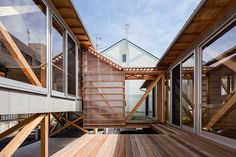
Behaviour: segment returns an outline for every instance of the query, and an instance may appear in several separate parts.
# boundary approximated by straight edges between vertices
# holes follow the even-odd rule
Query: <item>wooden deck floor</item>
[[[53,157],[91,157],[95,156],[100,157],[164,157],[198,157],[196,156],[203,157],[236,157],[236,150],[235,150],[205,139],[185,132],[178,129],[156,124],[158,125],[151,126],[161,134],[143,134],[111,135],[85,135],[78,139],[73,142],[58,152],[53,155]]]

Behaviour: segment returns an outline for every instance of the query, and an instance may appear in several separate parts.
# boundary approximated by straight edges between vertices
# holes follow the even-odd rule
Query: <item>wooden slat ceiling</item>
[[[71,1],[72,0],[51,0],[52,2],[55,6],[60,14],[72,31],[77,38],[79,42],[80,42],[82,47],[88,47],[94,49],[92,42],[87,32],[86,31],[85,27],[84,27],[82,22]]]
[[[235,6],[235,0],[207,0],[200,6],[199,7],[201,8],[197,8],[195,12],[186,24],[167,50],[157,65],[158,66],[162,66],[169,67],[173,61],[183,53],[200,35],[220,17],[229,6]]]

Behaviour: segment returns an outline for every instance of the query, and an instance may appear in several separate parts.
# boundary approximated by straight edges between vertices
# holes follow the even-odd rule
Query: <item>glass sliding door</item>
[[[230,138],[236,139],[236,82],[236,22],[232,24],[209,42],[202,48],[202,107],[201,111],[202,115],[202,129],[209,132]]]
[[[192,53],[192,55],[182,62],[182,67],[181,86],[181,108],[181,119],[182,125],[190,127],[193,127],[194,111],[194,71],[194,56]]]
[[[177,65],[172,71],[172,124],[179,126],[180,126],[180,65]]]
[[[55,92],[56,91],[64,93],[65,77],[64,58],[64,30],[63,28],[55,18],[53,16],[52,23],[52,88]]]
[[[67,82],[68,86],[67,89],[68,95],[73,96],[77,95],[76,94],[76,65],[75,67],[76,63],[76,45],[72,38],[68,35],[67,42],[67,60],[68,64],[67,71]]]

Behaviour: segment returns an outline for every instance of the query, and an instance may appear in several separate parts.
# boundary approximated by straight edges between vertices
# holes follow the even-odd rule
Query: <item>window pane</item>
[[[79,48],[78,53],[79,51],[78,56],[78,96],[81,96],[82,98],[82,52]]]
[[[202,126],[204,130],[217,134],[228,137],[236,139],[236,95],[235,91],[236,87],[236,79],[235,81],[236,73],[236,30],[235,23],[227,29],[206,46],[203,49],[203,59],[202,61],[203,65],[202,70]]]
[[[165,109],[166,113],[166,120],[169,121],[170,121],[170,113],[171,115],[170,110],[170,106],[171,108],[170,101],[170,73],[168,73],[166,79],[166,101],[165,99],[166,103],[166,111]]]
[[[122,54],[122,62],[126,62],[126,54]]]
[[[179,126],[180,124],[180,65],[177,65],[172,71],[172,123]]]
[[[0,4],[1,15],[0,18],[0,36],[1,34],[0,43],[0,77],[3,77],[27,83],[35,85],[40,86],[46,87],[46,6],[39,0],[12,0],[10,1],[6,0],[2,0]]]
[[[192,55],[182,63],[182,97],[181,101],[182,109],[181,117],[182,121],[182,124],[191,127],[193,127],[193,121],[194,115],[193,117],[194,110],[193,112],[194,106],[193,102],[194,98],[194,55]]]
[[[75,49],[76,51],[75,47],[76,47],[75,43],[69,35],[68,36],[68,75],[67,73],[68,81],[68,94],[71,95],[75,96],[76,91],[76,87],[75,82],[76,78],[75,71],[76,62],[75,58],[76,60]]]
[[[53,57],[52,63],[53,67],[52,72],[52,89],[60,92],[64,92],[64,75],[65,77],[64,68],[64,39],[64,31],[63,29],[55,19],[53,17],[52,30],[52,59]]]

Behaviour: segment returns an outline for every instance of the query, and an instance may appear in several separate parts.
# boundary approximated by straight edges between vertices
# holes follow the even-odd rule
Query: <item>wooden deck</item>
[[[214,142],[208,140],[185,132],[175,128],[158,124],[150,126],[159,132],[159,134],[130,134],[122,135],[124,134],[114,135],[84,135],[53,155],[53,157],[91,157],[95,156],[100,157],[156,157],[178,157],[176,156],[183,157],[209,157],[236,157],[236,150],[229,148]]]

